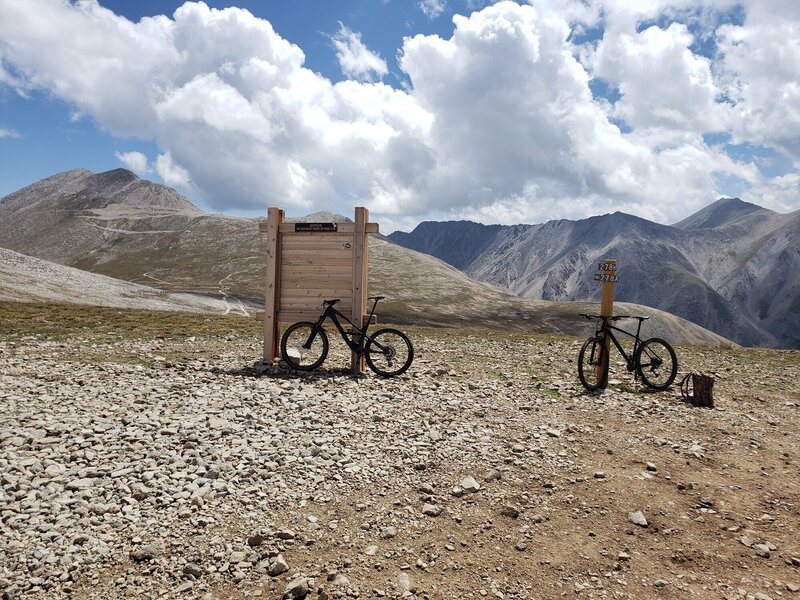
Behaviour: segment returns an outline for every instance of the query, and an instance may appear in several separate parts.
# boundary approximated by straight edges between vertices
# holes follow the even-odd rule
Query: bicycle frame
[[[601,326],[597,330],[597,335],[603,335],[604,339],[610,338],[618,350],[625,360],[628,371],[633,371],[635,368],[634,359],[636,356],[638,348],[642,342],[640,335],[642,320],[639,319],[636,335],[617,327],[610,325],[610,317],[603,317]],[[619,332],[628,336],[634,338],[634,345],[630,357],[625,351],[622,345],[617,339],[611,330]]]
[[[364,352],[364,340],[367,339],[367,334],[378,300],[375,300],[371,311],[366,323],[363,328],[360,328],[341,312],[334,308],[330,303],[315,324],[311,334],[303,347],[309,349],[319,330],[322,329],[324,321],[329,318],[337,329],[350,350],[361,356]],[[355,329],[351,335],[359,341],[351,339],[339,319],[339,316]]]

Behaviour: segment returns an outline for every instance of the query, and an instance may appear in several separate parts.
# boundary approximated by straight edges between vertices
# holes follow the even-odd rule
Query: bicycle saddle
[[[373,297],[368,297],[368,300],[374,300],[378,301],[386,298],[384,297],[386,296],[371,296]]]
[[[327,305],[332,306],[340,302],[340,299],[336,298],[337,299],[323,300],[323,305]]]

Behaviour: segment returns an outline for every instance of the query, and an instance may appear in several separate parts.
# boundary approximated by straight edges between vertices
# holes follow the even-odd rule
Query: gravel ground
[[[4,598],[63,598],[179,597],[184,598],[655,598],[800,598],[800,479],[798,429],[800,362],[797,351],[678,348],[682,371],[703,370],[716,376],[714,410],[684,405],[677,390],[647,394],[618,366],[606,394],[583,394],[574,371],[580,339],[477,331],[409,328],[418,355],[407,375],[394,379],[348,376],[343,348],[335,346],[322,371],[303,376],[253,362],[261,351],[258,337],[96,338],[84,330],[70,340],[0,334],[0,586]]]

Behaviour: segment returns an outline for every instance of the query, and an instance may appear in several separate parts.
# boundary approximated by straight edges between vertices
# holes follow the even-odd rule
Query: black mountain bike
[[[600,320],[596,333],[583,344],[578,357],[578,372],[581,383],[590,392],[606,386],[608,380],[609,362],[606,352],[606,338],[610,339],[624,358],[629,372],[633,371],[636,378],[640,377],[646,386],[656,390],[666,390],[673,382],[677,373],[677,358],[674,350],[665,340],[658,338],[651,338],[645,341],[641,341],[640,334],[643,321],[650,318],[646,316],[605,316],[582,314],[578,316]],[[635,335],[610,324],[621,319],[638,319],[638,327]],[[617,331],[635,339],[631,355],[627,354],[613,332]]]
[[[283,335],[281,341],[281,353],[285,362],[295,369],[306,371],[314,370],[320,366],[327,356],[329,348],[328,338],[322,322],[329,318],[336,327],[349,348],[360,356],[364,356],[369,367],[376,373],[384,377],[392,377],[404,373],[412,363],[414,352],[411,342],[407,336],[399,330],[388,328],[381,329],[372,334],[368,334],[368,329],[378,302],[383,296],[369,297],[374,301],[369,317],[363,328],[357,326],[343,314],[334,308],[340,299],[323,300],[324,311],[316,322],[299,322],[290,326]],[[343,319],[352,326],[345,330],[339,319]]]

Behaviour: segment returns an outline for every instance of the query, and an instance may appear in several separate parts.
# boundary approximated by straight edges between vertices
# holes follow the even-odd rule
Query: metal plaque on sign
[[[295,223],[294,228],[295,232],[337,232],[337,223],[328,223]]]
[[[594,275],[594,280],[604,282],[617,283],[619,280],[619,276],[614,274],[604,274],[598,273]]]
[[[598,270],[603,271],[616,271],[617,266],[616,263],[599,263],[598,266]]]

